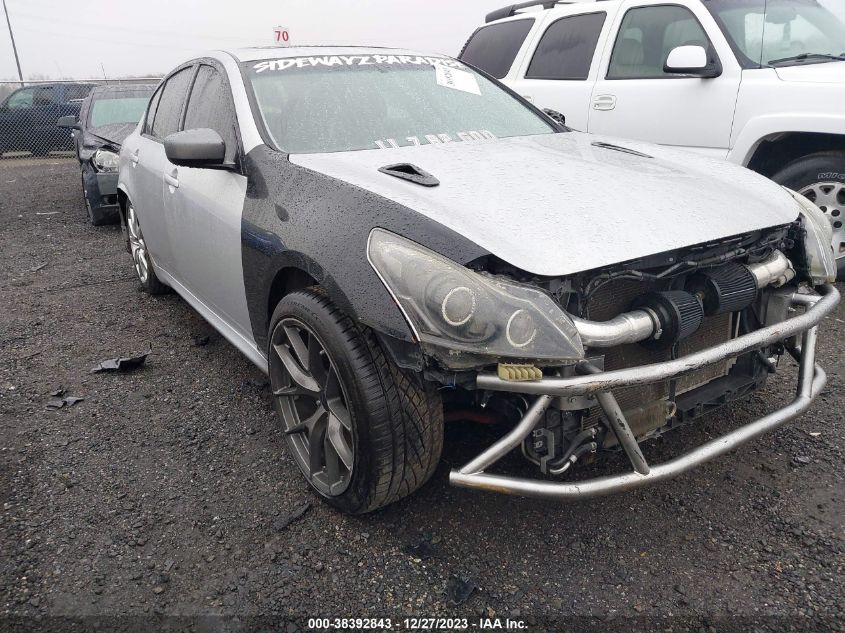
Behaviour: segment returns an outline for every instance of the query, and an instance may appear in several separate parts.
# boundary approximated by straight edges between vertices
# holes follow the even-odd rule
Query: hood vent
[[[600,148],[605,149],[622,152],[641,157],[646,158],[653,158],[653,156],[628,148],[604,142],[593,142],[592,146]]]
[[[379,172],[417,184],[428,187],[434,187],[439,185],[440,181],[435,177],[417,166],[410,163],[397,163],[399,164],[387,165],[379,168]]]

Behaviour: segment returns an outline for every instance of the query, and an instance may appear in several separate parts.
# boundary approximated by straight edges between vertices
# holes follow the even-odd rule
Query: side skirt
[[[159,267],[155,267],[155,274],[175,291],[195,310],[266,375],[269,371],[267,359],[254,343],[232,327],[172,276]]]

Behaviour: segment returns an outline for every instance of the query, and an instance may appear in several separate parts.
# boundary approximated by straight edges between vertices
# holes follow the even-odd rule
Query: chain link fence
[[[74,147],[71,129],[57,127],[59,117],[71,115],[78,116],[83,102],[93,88],[99,85],[127,85],[158,82],[160,78],[133,78],[110,80],[54,80],[22,81],[0,81],[0,164],[13,159],[40,157],[74,157]]]

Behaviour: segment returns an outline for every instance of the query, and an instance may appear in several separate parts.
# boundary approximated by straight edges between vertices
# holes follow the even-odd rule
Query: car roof
[[[238,61],[245,62],[292,57],[338,55],[374,55],[379,54],[421,56],[445,56],[439,53],[414,51],[416,50],[368,46],[314,46],[310,45],[285,47],[274,46],[231,49],[226,51]]]
[[[98,95],[106,93],[131,92],[139,92],[146,91],[151,93],[157,86],[159,84],[153,83],[139,83],[135,84],[111,85],[97,85],[90,93]]]

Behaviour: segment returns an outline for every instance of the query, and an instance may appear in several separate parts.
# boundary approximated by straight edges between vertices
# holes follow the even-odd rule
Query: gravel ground
[[[94,228],[87,224],[74,162],[57,160],[0,163],[0,475],[3,629],[93,627],[145,627],[152,621],[190,630],[246,630],[258,622],[307,628],[307,616],[392,617],[395,628],[404,628],[402,617],[445,615],[468,618],[472,629],[483,617],[519,619],[530,630],[843,630],[845,626],[845,549],[843,545],[845,424],[845,307],[841,306],[822,326],[820,358],[830,373],[829,385],[810,412],[800,420],[672,482],[620,496],[565,505],[449,488],[446,474],[490,441],[473,426],[449,427],[443,461],[432,481],[413,497],[364,518],[341,516],[308,493],[275,423],[265,377],[175,295],[153,298],[138,291],[117,227]],[[665,458],[788,401],[795,382],[794,364],[783,361],[784,372],[767,390],[697,426],[682,430],[646,446],[649,460]],[[124,374],[89,374],[99,360],[146,350],[154,350],[143,369]],[[59,410],[45,409],[51,393],[59,389],[85,400]],[[449,600],[456,577],[476,586],[468,599],[456,605]],[[596,468],[608,473],[622,465],[612,460]]]

